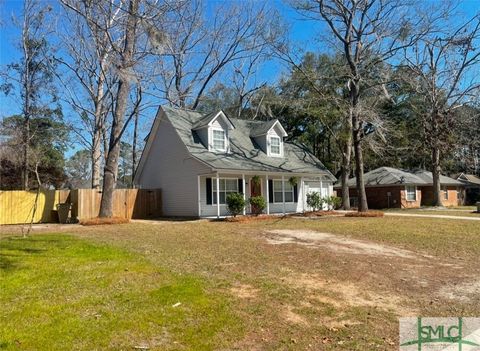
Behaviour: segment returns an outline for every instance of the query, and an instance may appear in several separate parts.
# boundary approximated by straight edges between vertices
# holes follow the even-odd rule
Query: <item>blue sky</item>
[[[15,46],[20,34],[18,28],[12,25],[12,16],[19,16],[21,12],[23,0],[0,0],[1,27],[0,28],[0,66],[3,67],[8,64],[15,61],[20,57],[20,53]],[[271,3],[287,21],[290,29],[290,36],[297,41],[305,43],[301,46],[305,49],[313,49],[315,45],[314,41],[308,40],[317,29],[319,24],[303,20],[293,9],[284,2],[280,0],[272,0]],[[273,84],[281,75],[285,68],[281,63],[272,60],[264,64],[258,71],[258,75],[257,80],[264,81]],[[20,112],[20,105],[14,95],[6,97],[2,92],[0,95],[0,118]],[[152,119],[155,114],[155,108],[145,112],[149,115],[144,118],[145,124],[143,128],[143,133],[147,133]],[[81,147],[79,145],[73,144],[71,148],[67,153],[68,157]],[[68,104],[63,104],[64,114],[68,120],[70,111]],[[211,5],[215,5],[215,1],[210,1]],[[56,2],[49,1],[51,4]]]
[[[276,0],[271,0],[271,5],[276,8],[287,23],[290,28],[289,35],[290,39],[298,43],[303,51],[315,51],[325,49],[324,47],[319,46],[319,37],[322,28],[319,22],[308,21],[304,19],[290,7],[288,1]],[[0,67],[4,68],[6,64],[13,62],[19,57],[19,53],[15,46],[15,41],[19,37],[18,29],[11,25],[11,19],[12,15],[19,15],[22,7],[23,0],[0,0]],[[264,64],[258,71],[258,75],[257,80],[266,81],[271,84],[278,80],[285,69],[278,61],[273,60]],[[19,112],[19,104],[15,99],[6,97],[0,93],[0,118]],[[480,0],[464,0],[459,7],[459,10],[469,17],[480,11]],[[146,118],[145,123],[144,132],[148,130],[151,118]],[[79,145],[74,145],[72,149],[67,154],[71,154],[73,150],[77,149]],[[68,107],[65,107],[64,113],[68,115]],[[214,5],[215,1],[209,1]],[[153,109],[150,113],[154,115]]]

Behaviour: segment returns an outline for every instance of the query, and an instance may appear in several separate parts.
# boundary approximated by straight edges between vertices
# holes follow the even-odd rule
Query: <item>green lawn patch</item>
[[[141,256],[109,245],[93,243],[67,235],[50,234],[32,236],[28,238],[10,237],[0,240],[0,349],[11,350],[110,350],[132,349],[136,346],[148,346],[150,350],[209,350],[219,346],[227,347],[232,336],[240,333],[241,327],[232,312],[226,296],[209,292],[203,280],[193,275],[180,275],[154,265]]]

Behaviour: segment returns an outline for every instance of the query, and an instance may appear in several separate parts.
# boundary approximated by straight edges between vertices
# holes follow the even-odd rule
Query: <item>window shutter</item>
[[[239,193],[242,193],[243,195],[243,183],[242,179],[238,179],[238,187]]]
[[[269,179],[268,182],[269,200],[268,198],[269,203],[273,203],[274,194],[273,193],[273,180]]]
[[[294,202],[298,202],[298,188],[297,184],[295,184],[293,189],[294,191]]]
[[[212,178],[206,178],[206,201],[207,205],[211,205],[212,203]]]

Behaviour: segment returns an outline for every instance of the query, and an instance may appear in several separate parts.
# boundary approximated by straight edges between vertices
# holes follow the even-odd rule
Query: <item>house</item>
[[[364,179],[368,203],[369,207],[378,209],[385,208],[417,208],[421,206],[428,206],[433,204],[433,186],[432,173],[424,170],[410,171],[387,167],[381,167],[364,174]],[[441,175],[440,179],[443,195],[442,201],[444,206],[458,206],[461,200],[459,194],[463,188],[463,184],[457,180]],[[357,197],[356,186],[356,178],[352,178],[348,182],[350,198],[353,206],[356,206]],[[341,189],[341,184],[337,184],[334,189]]]
[[[246,200],[252,196],[263,196],[267,201],[266,214],[298,212],[308,210],[305,193],[317,191],[323,196],[331,196],[333,192],[333,183],[336,179],[315,156],[301,146],[285,141],[287,134],[278,120],[263,121],[245,120],[228,118],[224,112],[220,111],[206,115],[193,111],[162,106],[158,111],[139,163],[134,182],[140,188],[162,188],[163,213],[167,216],[194,216],[198,217],[223,216],[229,214],[224,201],[230,192],[243,193]],[[251,207],[246,207],[245,213],[251,212]]]
[[[476,204],[476,202],[480,201],[480,177],[475,175],[471,174],[460,173],[460,174],[454,176],[455,179],[459,181],[464,185],[465,189],[465,198],[464,205],[472,205]]]

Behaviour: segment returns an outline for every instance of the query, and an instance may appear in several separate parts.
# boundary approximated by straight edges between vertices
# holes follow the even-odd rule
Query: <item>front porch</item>
[[[282,214],[304,212],[310,210],[306,202],[306,194],[310,192],[319,192],[322,197],[331,196],[333,192],[333,184],[327,175],[312,175],[285,173],[223,173],[219,172],[197,176],[198,199],[198,217],[221,217],[230,215],[225,200],[229,193],[234,192],[242,193],[247,203],[244,214],[252,213],[251,207],[248,203],[249,198],[253,196],[264,196],[266,203],[265,214]],[[293,176],[297,182],[290,181]]]

